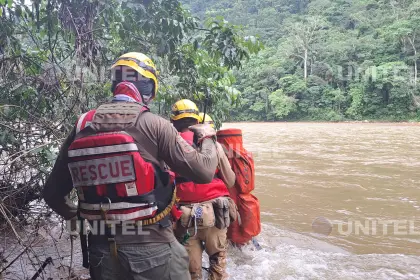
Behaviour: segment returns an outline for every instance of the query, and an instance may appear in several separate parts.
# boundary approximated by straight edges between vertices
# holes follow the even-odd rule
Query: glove
[[[212,139],[216,140],[216,131],[208,124],[198,124],[194,125],[189,127],[189,128],[194,134],[197,140],[197,143],[201,143],[204,139],[209,138],[214,138]]]
[[[67,225],[67,229],[69,230],[69,233],[72,238],[76,238],[79,236],[80,228],[80,221],[76,216],[71,219],[66,221]]]

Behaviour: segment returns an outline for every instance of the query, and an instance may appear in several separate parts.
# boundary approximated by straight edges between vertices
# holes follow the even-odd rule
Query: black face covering
[[[153,80],[149,79],[147,80],[135,81],[131,82],[132,84],[136,86],[142,96],[143,100],[143,101],[146,105],[150,100],[153,94],[154,90],[154,84]],[[123,81],[113,81],[111,89],[111,90],[113,93],[117,85],[118,84]]]
[[[137,88],[142,96],[144,104],[148,104],[151,99],[153,92],[154,88],[154,84],[152,80],[148,80],[150,81],[142,81],[136,82],[134,83]]]
[[[133,83],[137,88],[142,95],[149,95],[151,96],[153,92],[154,88],[154,83],[150,78],[148,81],[144,81],[144,80],[136,82],[133,82]]]

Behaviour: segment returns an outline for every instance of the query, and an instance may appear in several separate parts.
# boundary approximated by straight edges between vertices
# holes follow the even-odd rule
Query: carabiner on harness
[[[103,208],[103,204],[104,203],[100,202],[100,209],[102,217],[106,222],[107,218],[106,220],[106,214],[111,208],[111,203],[112,203],[109,197],[105,197],[108,201],[108,206],[109,206],[108,210],[106,210]]]
[[[197,220],[197,216],[195,212],[196,210],[196,206],[194,206],[192,210],[191,216],[189,222],[187,229],[187,233],[190,234],[189,231],[189,227],[190,229],[192,219],[194,219],[194,234],[191,236],[194,237],[196,236],[198,231]]]
[[[189,238],[194,237],[197,235],[198,228],[197,227],[197,218],[195,214],[195,207],[193,206],[191,213],[191,215],[188,222],[187,227],[186,233],[183,237],[181,244],[184,245],[188,242]],[[191,225],[193,218],[194,220],[194,233],[192,236],[190,233],[190,229]]]

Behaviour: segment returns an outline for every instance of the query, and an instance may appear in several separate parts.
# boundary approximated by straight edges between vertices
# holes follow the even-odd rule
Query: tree
[[[392,37],[391,38],[399,40],[403,49],[403,52],[407,54],[412,62],[413,67],[414,71],[413,81],[415,87],[417,87],[418,71],[418,51],[420,47],[420,16],[419,18],[420,7],[412,3],[407,9],[398,9],[397,13],[400,14],[392,25],[387,28],[386,32],[390,32],[385,35]]]
[[[310,16],[297,21],[295,21],[289,24],[290,32],[290,36],[288,40],[288,43],[291,47],[289,55],[294,56],[301,59],[303,66],[303,73],[304,79],[306,82],[308,75],[308,65],[311,55],[314,55],[317,51],[313,47],[319,37],[319,33],[325,25],[325,21],[321,17],[315,16]]]
[[[158,66],[160,86],[155,109],[165,113],[176,98],[187,97],[203,105],[205,97],[204,90],[210,88],[211,96],[208,110],[214,112],[217,120],[227,109],[224,102],[236,102],[237,92],[233,85],[234,81],[231,70],[241,67],[243,61],[262,47],[260,42],[254,37],[246,37],[242,30],[222,19],[214,19],[201,28],[198,21],[185,10],[178,1],[169,0],[143,1],[137,0],[115,1],[83,0],[78,1],[66,0],[41,0],[28,3],[24,1],[0,1],[0,50],[0,175],[3,179],[0,183],[2,198],[7,198],[10,213],[18,217],[31,207],[29,202],[40,198],[40,191],[56,157],[60,144],[75,124],[77,116],[110,99],[109,68],[116,57],[128,51],[139,51],[149,54]]]
[[[287,116],[296,110],[297,108],[296,104],[297,100],[293,97],[288,96],[284,93],[282,89],[280,89],[270,94],[269,99],[274,109],[274,113],[276,117],[281,119]]]

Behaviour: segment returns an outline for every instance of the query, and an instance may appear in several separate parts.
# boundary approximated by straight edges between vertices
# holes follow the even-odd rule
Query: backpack
[[[233,188],[229,188],[230,197],[234,200],[238,208],[240,219],[232,223],[228,230],[228,238],[235,243],[242,244],[246,243],[261,232],[260,209],[258,198],[251,194],[255,187],[255,174],[254,161],[251,153],[246,150],[243,146],[242,135],[242,131],[239,129],[225,129],[217,132],[217,140],[224,148],[229,160],[232,169],[236,176],[235,184]]]

